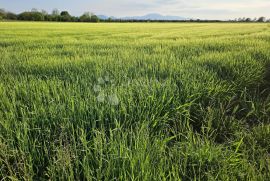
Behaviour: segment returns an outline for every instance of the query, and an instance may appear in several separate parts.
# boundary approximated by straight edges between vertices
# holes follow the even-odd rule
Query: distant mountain
[[[176,16],[165,16],[160,14],[152,13],[153,14],[149,14],[142,16],[138,16],[126,17],[120,18],[118,19],[131,20],[187,20],[187,18]]]
[[[103,20],[110,18],[108,16],[102,15],[97,15],[99,19],[105,19]]]
[[[111,16],[102,15],[98,15],[99,18],[105,20],[110,19],[108,18],[114,19],[131,20],[187,20],[187,18],[176,16],[164,16],[160,14],[154,13],[150,14],[148,14],[143,16],[139,16],[123,17],[119,17],[119,18]]]
[[[100,18],[98,19],[106,20],[110,18],[113,19],[119,19],[117,18],[112,16],[100,15],[96,15]]]

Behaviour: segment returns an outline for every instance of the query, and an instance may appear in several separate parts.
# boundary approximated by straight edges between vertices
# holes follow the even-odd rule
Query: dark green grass
[[[270,176],[270,75],[270,26],[266,24],[198,24],[194,23],[170,24],[149,23],[141,24],[84,24],[62,23],[0,23],[0,180],[269,180]]]

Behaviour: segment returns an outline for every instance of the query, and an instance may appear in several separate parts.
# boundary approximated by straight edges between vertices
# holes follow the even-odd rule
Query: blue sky
[[[17,13],[22,11],[29,10],[33,8],[44,9],[51,13],[52,9],[56,8],[60,10],[67,10],[74,15],[79,15],[86,11],[90,11],[95,13],[119,17],[124,16],[129,16],[144,15],[150,13],[159,13],[165,15],[174,15],[191,18],[226,19],[240,17],[252,17],[265,16],[270,18],[270,0],[0,0],[0,7]]]

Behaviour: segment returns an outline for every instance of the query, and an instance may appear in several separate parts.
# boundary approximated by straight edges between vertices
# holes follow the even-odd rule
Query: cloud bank
[[[121,17],[122,16],[131,16],[142,15],[150,13],[159,13],[165,15],[173,15],[182,16],[190,18],[213,19],[230,19],[240,17],[254,17],[263,16],[270,17],[270,0],[218,0],[220,1],[212,0],[135,0],[75,0],[26,0],[0,0],[0,8],[4,8],[11,11],[18,12],[29,10],[32,8],[44,9],[50,12],[53,8],[57,8],[61,10],[67,10],[75,15],[79,15],[86,11],[91,11],[97,14],[102,14]]]

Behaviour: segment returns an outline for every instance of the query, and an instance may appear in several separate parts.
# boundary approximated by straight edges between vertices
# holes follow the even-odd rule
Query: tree
[[[98,16],[94,15],[91,17],[91,22],[99,22],[101,20],[99,20]]]
[[[44,16],[49,14],[48,13],[46,10],[45,10],[41,10],[41,12]]]
[[[63,11],[59,14],[62,16],[69,16],[71,15],[67,12],[69,11]]]
[[[71,15],[67,12],[69,11],[62,11],[60,14],[61,18],[61,22],[62,21],[66,22],[71,21]]]
[[[251,22],[251,18],[246,18],[245,22],[246,21],[247,22]]]
[[[4,9],[0,9],[0,20],[7,18],[6,17],[6,13]]]
[[[61,15],[60,14],[58,9],[53,9],[52,11],[52,15],[55,16]]]
[[[257,21],[258,22],[265,22],[266,18],[264,17],[259,17]]]
[[[60,21],[61,19],[60,13],[58,9],[53,9],[51,14],[50,17],[48,17],[46,18],[51,20],[49,21]]]
[[[44,21],[44,15],[40,12],[34,12],[30,15],[32,15],[32,19],[35,21]]]
[[[42,9],[41,12],[41,13],[44,17],[44,21],[51,21],[52,20],[52,16],[49,14],[48,13],[46,10]]]
[[[99,16],[97,16],[90,12],[85,12],[82,16],[81,15],[79,19],[81,23],[82,22],[99,22],[100,21],[98,17]]]
[[[244,20],[242,18],[238,18],[238,22],[242,22]]]
[[[44,16],[44,20],[47,21],[53,21],[53,16],[48,14],[47,14],[45,15]]]
[[[245,22],[246,20],[246,18],[244,17],[243,18],[242,17],[240,21],[242,22]]]
[[[79,20],[82,22],[90,22],[91,21],[92,13],[90,12],[85,12],[81,17],[80,15]]]
[[[38,12],[24,12],[18,15],[18,17],[19,20],[36,21],[44,21],[44,15],[42,13]]]
[[[31,20],[31,17],[30,12],[22,12],[24,13],[20,13],[18,16],[18,19],[21,20]]]
[[[17,15],[11,12],[7,12],[6,17],[6,19],[11,20],[17,20]]]
[[[72,23],[73,22],[79,22],[79,17],[73,16],[71,18]]]

